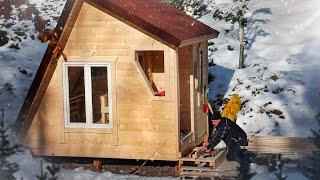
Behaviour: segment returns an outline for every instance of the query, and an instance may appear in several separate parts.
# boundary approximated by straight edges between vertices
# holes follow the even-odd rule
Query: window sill
[[[79,128],[65,127],[64,130],[65,133],[90,133],[107,134],[111,134],[113,133],[113,129],[111,128]]]
[[[169,89],[170,89],[169,84],[170,84],[169,73],[169,68],[165,68],[168,70],[165,70],[165,78],[166,88],[162,90],[165,91],[165,95],[158,96],[154,95],[158,92],[155,92],[149,82],[149,81],[146,76],[142,68],[137,59],[136,59],[133,64],[136,69],[139,73],[139,74],[143,80],[143,83],[145,86],[152,101],[163,101],[170,102],[171,100]]]
[[[171,100],[170,96],[152,96],[152,101],[167,101],[167,102],[171,101]]]

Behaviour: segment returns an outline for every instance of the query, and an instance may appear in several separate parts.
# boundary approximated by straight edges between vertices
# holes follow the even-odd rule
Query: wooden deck
[[[254,136],[249,138],[249,142],[247,146],[242,147],[242,148],[252,152],[264,154],[280,154],[284,155],[301,154],[309,154],[317,150],[317,149],[313,143],[312,139],[308,138],[295,137],[291,137],[269,136],[258,136],[254,137]]]

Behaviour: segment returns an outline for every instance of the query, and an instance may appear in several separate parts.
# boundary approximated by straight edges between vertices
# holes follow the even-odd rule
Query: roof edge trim
[[[205,35],[200,37],[195,38],[182,41],[179,46],[180,47],[186,46],[189,45],[200,42],[218,37],[219,33],[217,30],[215,33],[209,35]]]

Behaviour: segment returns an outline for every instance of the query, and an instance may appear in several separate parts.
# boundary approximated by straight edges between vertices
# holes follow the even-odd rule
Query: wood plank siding
[[[176,67],[177,61],[176,50],[133,28],[88,4],[84,3],[69,37],[64,51],[69,58],[69,62],[105,62],[111,64],[112,77],[113,125],[112,129],[97,129],[65,128],[64,109],[63,82],[62,78],[63,60],[60,59],[34,119],[27,135],[27,144],[36,155],[43,155],[93,157],[142,159],[167,160],[177,160],[179,154],[177,150],[179,146],[177,120],[177,75]],[[156,97],[152,95],[135,60],[135,52],[143,50],[159,50],[164,52],[165,84],[166,97]]]

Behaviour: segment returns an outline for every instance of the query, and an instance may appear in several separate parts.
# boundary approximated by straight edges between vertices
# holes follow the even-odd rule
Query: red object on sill
[[[203,110],[205,114],[206,112],[207,114],[209,107],[208,103],[204,103],[203,106]]]
[[[161,91],[159,92],[155,92],[155,96],[165,96],[165,91]]]

